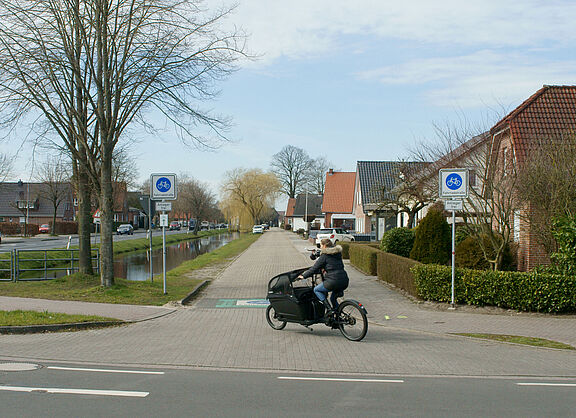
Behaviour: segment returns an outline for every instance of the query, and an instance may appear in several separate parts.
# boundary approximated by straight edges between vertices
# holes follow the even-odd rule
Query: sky
[[[143,134],[129,152],[137,159],[140,183],[154,173],[186,174],[208,184],[216,195],[226,172],[235,168],[270,168],[271,157],[288,144],[302,148],[312,157],[325,157],[335,170],[355,171],[357,161],[410,159],[410,150],[416,143],[435,139],[434,125],[480,124],[489,129],[498,118],[513,109],[544,85],[576,85],[576,3],[572,0],[498,0],[417,0],[396,1],[382,0],[293,0],[286,2],[263,0],[238,0],[236,9],[223,23],[225,28],[240,27],[248,34],[247,47],[256,58],[239,63],[239,69],[219,85],[220,95],[205,106],[232,119],[233,125],[227,135],[230,140],[215,151],[186,147],[170,134],[158,138]],[[30,151],[24,147],[18,154],[14,179],[31,177]],[[225,0],[205,0],[204,5],[210,9],[233,4]],[[16,144],[0,143],[0,152],[14,152]],[[283,210],[284,200],[280,199],[276,209]]]

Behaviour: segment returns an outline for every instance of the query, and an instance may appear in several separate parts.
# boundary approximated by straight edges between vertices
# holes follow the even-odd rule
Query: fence
[[[13,251],[0,251],[0,281],[13,281]],[[8,257],[3,257],[2,254],[8,254]]]
[[[65,275],[72,274],[79,271],[79,249],[57,250],[32,250],[14,249],[10,253],[10,258],[0,258],[0,281],[31,281],[50,280]],[[92,264],[95,271],[99,272],[99,249],[94,249],[91,256]]]

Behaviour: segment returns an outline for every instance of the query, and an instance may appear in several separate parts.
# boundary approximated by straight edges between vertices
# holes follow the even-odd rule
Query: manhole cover
[[[42,366],[38,364],[28,363],[17,363],[12,362],[8,363],[0,363],[0,371],[29,371],[36,370],[42,367]]]

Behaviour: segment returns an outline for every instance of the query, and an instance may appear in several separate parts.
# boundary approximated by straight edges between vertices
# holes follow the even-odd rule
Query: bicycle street
[[[486,376],[532,375],[576,377],[576,354],[572,351],[547,349],[477,340],[453,335],[453,333],[496,333],[546,338],[576,346],[576,322],[573,316],[567,317],[510,313],[492,314],[437,310],[415,303],[371,277],[346,264],[351,281],[346,297],[358,300],[366,307],[370,323],[367,337],[360,343],[349,342],[339,332],[321,325],[313,326],[314,332],[295,324],[290,324],[282,331],[273,330],[266,322],[263,308],[268,280],[279,273],[311,265],[306,249],[313,246],[290,232],[272,228],[232,262],[190,306],[177,308],[170,314],[122,327],[47,334],[5,335],[0,340],[0,353],[3,358],[35,359],[124,364],[137,364],[268,370],[290,370],[344,373],[473,375]],[[120,309],[112,305],[98,307],[107,311],[107,316],[123,318]],[[22,309],[38,301],[22,299],[17,308]],[[63,302],[57,309],[66,312],[67,303]],[[84,313],[90,313],[89,303]]]

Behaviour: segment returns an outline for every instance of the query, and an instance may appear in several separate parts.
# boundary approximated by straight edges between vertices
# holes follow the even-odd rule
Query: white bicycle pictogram
[[[462,182],[460,179],[454,176],[455,177],[449,177],[446,182],[446,185],[450,187],[456,187],[456,188],[461,186]]]

